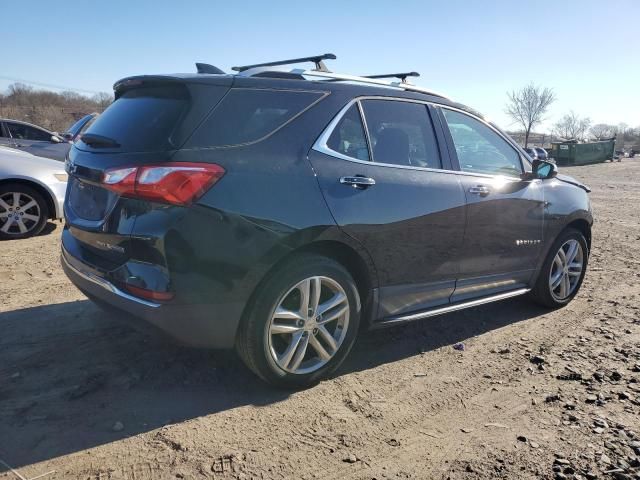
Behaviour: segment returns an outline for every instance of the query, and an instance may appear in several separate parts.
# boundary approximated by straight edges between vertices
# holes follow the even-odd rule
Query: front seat
[[[385,128],[379,133],[376,144],[374,148],[374,162],[403,165],[411,165],[409,156],[410,148],[408,135],[404,130],[397,128]]]

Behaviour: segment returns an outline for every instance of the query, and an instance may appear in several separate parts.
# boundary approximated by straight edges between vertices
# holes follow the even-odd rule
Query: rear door
[[[351,102],[345,106],[317,141],[309,156],[327,203],[338,225],[348,234],[362,243],[374,260],[379,280],[379,318],[387,318],[447,303],[454,290],[463,238],[465,197],[456,174],[450,171],[450,165],[442,163],[439,146],[444,142],[441,130],[434,129],[429,106],[423,103],[385,98],[369,98]]]
[[[467,204],[467,224],[460,261],[460,273],[452,303],[468,299],[526,287],[533,273],[542,248],[544,209],[543,190],[539,179],[522,180],[523,165],[520,153],[494,128],[480,119],[461,111],[442,107],[441,118],[445,126],[453,161],[458,163]]]

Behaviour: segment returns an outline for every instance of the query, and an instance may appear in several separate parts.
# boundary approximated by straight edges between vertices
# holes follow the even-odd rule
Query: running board
[[[384,326],[408,322],[448,313],[485,304],[510,298],[525,294],[531,290],[528,288],[524,288],[486,297],[464,302],[415,313],[388,318],[374,323],[374,326]]]

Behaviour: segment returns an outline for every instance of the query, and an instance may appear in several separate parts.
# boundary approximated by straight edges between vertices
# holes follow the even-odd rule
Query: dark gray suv
[[[476,112],[441,95],[406,83],[407,74],[390,75],[399,81],[329,73],[322,61],[331,55],[236,68],[240,72],[231,76],[202,63],[197,74],[137,76],[118,81],[114,87],[116,100],[73,145],[67,163],[69,183],[65,206],[66,225],[62,235],[62,262],[68,277],[90,298],[101,305],[128,312],[189,345],[220,348],[235,347],[248,366],[264,380],[278,385],[307,386],[330,374],[344,360],[361,329],[386,327],[524,294],[551,308],[564,306],[577,294],[586,271],[591,241],[592,217],[587,187],[572,178],[558,175],[555,164],[537,160],[532,163],[516,143]],[[274,68],[284,64],[311,60],[317,65],[314,70]]]

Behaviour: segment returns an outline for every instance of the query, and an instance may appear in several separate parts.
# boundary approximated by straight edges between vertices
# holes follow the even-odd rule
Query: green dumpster
[[[615,138],[600,141],[587,143],[578,143],[574,141],[560,142],[554,142],[552,145],[552,155],[558,165],[582,165],[603,162],[612,158],[614,153]]]

